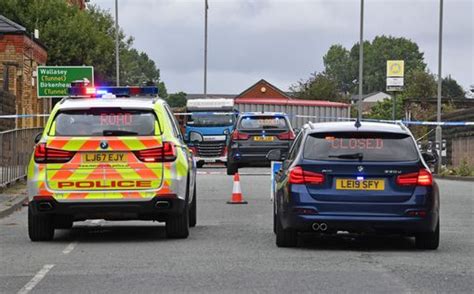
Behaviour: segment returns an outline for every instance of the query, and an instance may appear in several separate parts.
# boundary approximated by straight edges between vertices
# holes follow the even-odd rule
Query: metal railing
[[[17,129],[0,132],[0,188],[2,188],[13,182],[23,178],[26,176],[26,169],[35,145],[34,140],[37,134],[42,131],[42,128],[28,128],[24,129]]]

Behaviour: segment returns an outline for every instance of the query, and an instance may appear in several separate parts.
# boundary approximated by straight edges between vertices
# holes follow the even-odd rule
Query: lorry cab
[[[188,100],[186,110],[188,114],[185,126],[185,141],[196,157],[197,166],[201,167],[206,163],[212,163],[216,162],[227,163],[227,143],[229,135],[233,130],[237,114],[234,108],[234,99],[216,98],[214,99],[196,99]]]

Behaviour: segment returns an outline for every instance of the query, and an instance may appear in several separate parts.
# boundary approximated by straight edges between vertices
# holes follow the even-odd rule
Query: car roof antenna
[[[356,120],[354,125],[357,129],[361,127],[361,122],[359,116],[358,116]]]

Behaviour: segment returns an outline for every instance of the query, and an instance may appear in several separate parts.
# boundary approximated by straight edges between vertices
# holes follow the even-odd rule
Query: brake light
[[[74,156],[76,152],[57,149],[48,148],[45,143],[41,143],[36,145],[34,153],[34,159],[36,163],[65,163],[71,160],[73,156]]]
[[[171,162],[175,160],[177,156],[176,155],[176,150],[174,145],[170,142],[163,142],[162,147],[155,148],[136,151],[134,152],[137,157],[140,161],[147,162]]]
[[[249,134],[241,133],[237,130],[235,130],[232,134],[232,140],[246,140],[250,138],[250,135]]]
[[[433,182],[432,174],[428,171],[425,169],[420,169],[419,172],[404,174],[397,176],[396,181],[397,184],[401,186],[415,186],[413,185],[422,186],[431,186]]]
[[[277,136],[279,140],[294,140],[295,136],[295,134],[290,129],[290,131],[282,133],[278,135]]]
[[[325,180],[325,178],[324,174],[303,170],[302,167],[298,166],[290,170],[289,177],[289,183],[292,184],[311,184],[316,185],[323,184]]]

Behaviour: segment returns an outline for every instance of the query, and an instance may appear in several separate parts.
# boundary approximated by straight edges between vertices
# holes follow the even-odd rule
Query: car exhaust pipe
[[[318,223],[314,223],[312,224],[312,228],[314,231],[318,231],[320,228],[320,224]]]
[[[53,207],[51,203],[49,202],[41,202],[39,203],[38,204],[38,210],[43,211],[48,211],[53,209]]]
[[[157,201],[155,205],[156,208],[161,209],[166,209],[171,207],[171,205],[169,201]]]
[[[328,227],[326,223],[321,223],[319,227],[320,230],[324,232],[325,231],[329,228]]]

